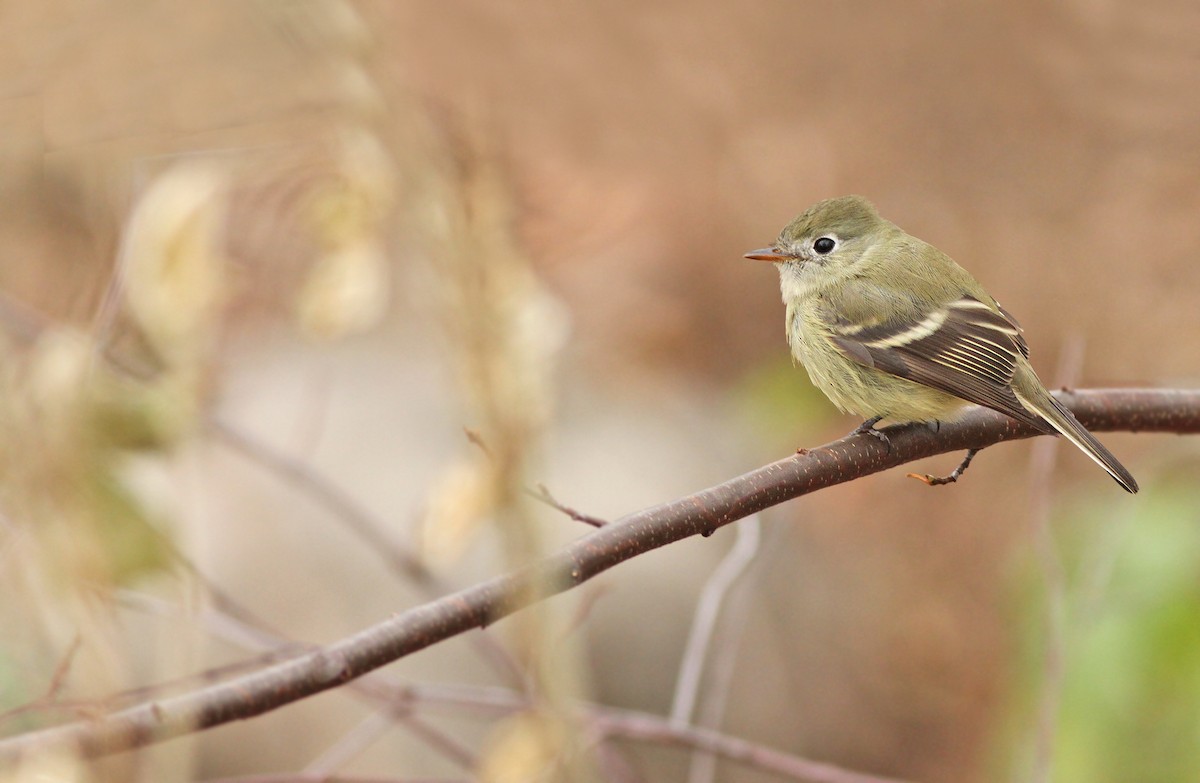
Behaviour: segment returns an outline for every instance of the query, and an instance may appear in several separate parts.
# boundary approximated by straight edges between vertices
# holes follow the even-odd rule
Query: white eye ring
[[[813,251],[819,255],[826,255],[834,250],[837,245],[837,238],[830,236],[822,236],[813,241]]]

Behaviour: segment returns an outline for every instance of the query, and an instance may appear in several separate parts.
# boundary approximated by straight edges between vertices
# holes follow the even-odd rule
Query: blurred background
[[[1200,8],[1187,2],[797,3],[558,3],[274,1],[208,3],[44,0],[0,7],[0,293],[3,492],[0,497],[0,729],[10,735],[133,699],[139,686],[196,687],[187,676],[294,644],[327,643],[455,587],[467,586],[586,534],[588,528],[531,497],[543,485],[560,503],[604,520],[683,495],[843,434],[858,423],[836,413],[788,358],[775,269],[741,259],[816,199],[860,192],[888,218],[954,256],[1021,320],[1047,386],[1192,386],[1200,372],[1200,186]],[[716,534],[644,555],[535,610],[388,666],[383,675],[412,688],[403,709],[342,688],[260,718],[85,767],[68,757],[31,760],[16,779],[202,780],[277,771],[449,780],[767,781],[790,778],[616,726],[610,706],[700,726],[844,769],[917,781],[1192,781],[1200,774],[1200,450],[1187,438],[1109,433],[1103,439],[1143,484],[1130,498],[1082,456],[1045,438],[985,450],[962,484],[931,490],[892,471],[783,505]],[[913,469],[946,474],[959,458],[950,454]],[[710,627],[693,621],[698,604],[717,613]]]

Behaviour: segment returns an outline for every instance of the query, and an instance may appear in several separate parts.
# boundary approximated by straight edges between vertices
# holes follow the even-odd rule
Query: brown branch
[[[436,643],[503,618],[542,596],[563,592],[630,558],[693,535],[710,535],[719,528],[748,515],[799,496],[929,456],[1033,436],[1033,430],[990,410],[976,409],[936,432],[922,424],[888,427],[889,446],[872,437],[852,436],[802,454],[790,456],[698,493],[629,515],[588,535],[526,569],[507,574],[400,613],[339,642],[232,680],[123,710],[96,719],[25,734],[0,742],[0,758],[15,758],[24,753],[56,746],[72,747],[88,757],[126,750],[256,715],[333,688]],[[1185,434],[1200,432],[1200,390],[1115,390],[1076,391],[1059,397],[1088,427],[1097,431],[1126,430]]]
[[[845,780],[855,783],[898,783],[890,778],[874,777],[820,763],[714,730],[693,731],[691,726],[673,726],[665,716],[580,701],[576,705],[578,721],[588,724],[589,748],[593,747],[603,763],[614,766],[617,752],[608,741],[614,737],[640,742],[681,745],[754,768],[764,769],[795,780],[813,783],[810,770],[821,769],[824,775],[843,774]],[[404,727],[413,733],[412,719],[420,712],[434,711],[460,718],[465,715],[487,719],[510,716],[530,710],[535,706],[528,693],[504,687],[456,684],[404,683],[380,669],[347,684],[347,689],[408,720]],[[294,644],[286,640],[273,638],[268,632],[247,628],[236,632],[230,625],[236,622],[230,618],[213,627],[217,637],[236,644],[273,649]],[[471,754],[469,750],[460,747],[461,766]],[[444,755],[454,750],[444,747],[434,747]],[[441,740],[455,743],[443,734]]]

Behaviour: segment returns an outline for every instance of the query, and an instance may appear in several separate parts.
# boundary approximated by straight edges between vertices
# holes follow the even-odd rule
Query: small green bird
[[[1137,482],[1127,469],[1045,389],[1029,362],[1029,351],[1020,326],[972,276],[941,251],[880,217],[873,205],[861,196],[847,196],[818,202],[786,225],[773,247],[748,252],[745,258],[775,262],[779,270],[782,295],[786,308],[786,333],[794,358],[805,366],[812,380],[838,408],[867,418],[857,431],[881,436],[873,426],[884,418],[924,422],[953,420],[969,402],[989,407],[1046,433],[1059,432],[1109,473],[1127,492],[1138,492]],[[973,451],[955,473],[937,483],[955,480],[973,455]]]

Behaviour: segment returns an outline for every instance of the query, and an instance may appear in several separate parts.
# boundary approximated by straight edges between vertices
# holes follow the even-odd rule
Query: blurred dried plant
[[[0,378],[0,463],[9,477],[2,506],[14,534],[2,555],[30,590],[19,625],[58,624],[28,648],[65,649],[64,636],[91,622],[105,634],[107,603],[87,599],[164,567],[174,548],[160,530],[172,526],[129,481],[133,455],[167,456],[196,432],[212,397],[228,317],[282,304],[306,336],[326,341],[360,333],[379,324],[388,307],[393,230],[401,203],[430,259],[429,296],[445,324],[450,356],[463,379],[465,419],[478,429],[486,452],[469,445],[433,486],[424,531],[429,562],[444,566],[459,558],[492,520],[510,564],[529,562],[544,550],[521,491],[553,411],[553,360],[566,332],[561,308],[542,286],[514,237],[507,184],[481,136],[457,146],[417,129],[410,149],[381,133],[382,93],[366,67],[370,38],[354,7],[340,1],[257,8],[320,62],[314,72],[336,83],[337,119],[291,141],[234,141],[202,152],[134,158],[135,180],[143,181],[121,238],[119,260],[91,334],[37,323],[30,345],[6,343]],[[541,610],[524,614],[514,635],[538,699],[523,720],[501,726],[483,767],[497,780],[511,774],[514,747],[561,748],[575,735],[569,717],[578,679],[555,620]],[[77,671],[98,656],[110,671],[70,697],[98,697],[118,690],[128,658],[115,635],[107,644],[86,638]],[[425,120],[402,116],[393,131],[402,136]],[[575,772],[586,780],[586,762]]]
[[[580,740],[568,730],[567,724],[551,715],[538,712],[526,712],[517,714],[499,723],[492,733],[480,765],[479,776],[482,783],[523,783],[531,781],[580,780],[580,771],[572,769],[572,759],[578,757],[578,749],[572,746]]]
[[[561,305],[544,287],[515,236],[513,199],[492,146],[477,129],[459,135],[443,159],[443,177],[434,180],[416,209],[416,227],[430,262],[419,279],[430,292],[461,382],[471,443],[464,441],[465,453],[446,469],[430,496],[422,526],[423,550],[434,567],[452,564],[493,524],[511,568],[531,564],[547,550],[526,488],[554,409],[556,356],[566,337],[566,319]],[[541,779],[591,780],[595,772],[569,747],[578,745],[574,701],[580,694],[579,663],[570,645],[563,645],[565,621],[541,603],[515,617],[511,639],[527,669],[536,703],[534,710],[497,726],[481,763],[483,780],[494,781]]]
[[[565,338],[565,316],[559,303],[545,290],[513,236],[512,196],[506,190],[497,162],[481,149],[482,140],[462,140],[447,164],[448,176],[440,193],[435,193],[420,214],[424,245],[429,254],[430,272],[422,282],[431,291],[464,392],[467,420],[477,432],[482,448],[474,449],[452,473],[458,477],[446,491],[461,498],[463,486],[473,483],[465,476],[477,474],[478,488],[466,496],[489,498],[492,507],[474,515],[478,521],[494,515],[513,563],[527,562],[542,549],[531,515],[522,506],[527,471],[554,412],[554,358]],[[458,535],[471,532],[459,524],[447,525],[431,514],[422,529],[431,551],[456,556],[470,541]],[[453,506],[435,497],[431,509]]]
[[[209,164],[178,164],[159,177],[143,194],[130,220],[124,240],[119,285],[128,312],[169,373],[190,373],[206,361],[215,343],[217,316],[223,303],[225,286],[224,219],[226,204],[224,177]]]
[[[27,323],[31,343],[5,342],[0,361],[0,468],[6,477],[2,503],[8,526],[3,557],[9,599],[3,603],[6,624],[21,630],[9,635],[3,654],[23,657],[29,699],[36,697],[42,674],[77,638],[79,652],[53,680],[74,699],[101,698],[120,688],[131,674],[128,641],[112,620],[107,598],[116,585],[160,571],[170,563],[173,550],[159,529],[167,523],[131,482],[131,467],[137,455],[168,452],[193,430],[201,413],[206,375],[222,309],[224,192],[219,175],[212,169],[190,165],[169,170],[148,188],[136,206],[126,228],[119,289],[122,315],[136,326],[143,346],[154,355],[155,372],[134,375],[113,363],[95,337],[72,327]]]
[[[108,361],[87,334],[65,327],[46,327],[27,351],[10,344],[5,363],[3,459],[11,478],[6,499],[14,519],[30,520],[36,529],[60,530],[61,540],[42,565],[78,581],[103,585],[162,561],[161,542],[147,532],[139,545],[130,545],[146,515],[122,478],[124,456],[136,451],[169,449],[193,428],[201,410],[204,380],[221,312],[224,261],[221,252],[224,196],[215,172],[190,166],[171,170],[146,191],[130,219],[125,238],[121,282],[125,314],[136,324],[144,344],[153,352],[159,370],[148,377],[133,377]]]
[[[393,165],[376,136],[360,129],[344,131],[339,141],[336,159],[336,175],[318,183],[310,194],[306,215],[320,252],[308,275],[296,304],[300,323],[306,333],[319,338],[341,337],[366,330],[378,324],[386,311],[388,262],[383,243],[383,229],[394,208]]]

